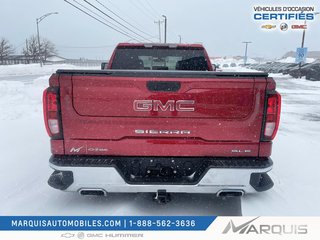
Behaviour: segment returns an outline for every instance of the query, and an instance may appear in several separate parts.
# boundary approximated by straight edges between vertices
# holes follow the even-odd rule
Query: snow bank
[[[14,76],[35,75],[49,75],[53,73],[58,69],[80,69],[78,68],[85,69],[92,69],[92,67],[82,67],[66,64],[45,65],[44,64],[41,68],[39,64],[21,64],[17,65],[0,65],[0,77],[10,76]],[[95,68],[100,69],[100,65]]]
[[[44,89],[48,86],[48,80],[50,75],[37,78],[29,84],[25,84],[21,82],[15,81],[0,81],[0,110],[1,108],[0,120],[11,120],[20,119],[26,117],[31,118],[43,113],[42,112],[42,93]]]
[[[289,57],[285,58],[277,60],[277,62],[286,63],[295,63],[295,58],[293,57]],[[315,61],[317,59],[311,58],[306,58],[306,63],[311,63]]]
[[[226,57],[228,58],[212,58],[210,59],[212,64],[219,64],[221,69],[222,68],[224,69],[226,68],[222,66],[227,63],[229,68],[231,63],[235,63],[237,66],[244,63],[243,58],[238,59],[240,58]],[[250,58],[248,58],[247,61],[248,64],[252,64],[257,62],[254,59]]]

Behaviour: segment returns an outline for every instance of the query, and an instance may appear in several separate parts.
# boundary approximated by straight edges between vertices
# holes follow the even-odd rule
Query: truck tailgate
[[[257,76],[224,76],[197,74],[167,74],[145,76],[145,74],[107,74],[75,74],[60,75],[60,90],[65,146],[67,152],[74,153],[70,149],[83,146],[80,150],[88,153],[88,149],[97,149],[90,154],[115,154],[119,152],[130,155],[135,155],[134,150],[127,151],[123,148],[144,144],[145,155],[172,154],[172,150],[168,150],[170,145],[177,151],[177,146],[173,147],[174,144],[180,144],[180,149],[187,145],[188,153],[180,153],[177,155],[193,155],[198,155],[197,149],[204,153],[200,155],[214,154],[219,147],[225,152],[232,152],[236,155],[242,155],[246,156],[257,155],[261,131],[266,87],[266,78]],[[162,144],[163,150],[152,152],[154,145]],[[183,103],[183,107],[178,108],[179,101]],[[163,144],[167,142],[167,148]]]

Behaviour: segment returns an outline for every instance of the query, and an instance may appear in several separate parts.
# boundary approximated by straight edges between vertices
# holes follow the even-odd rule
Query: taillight
[[[279,93],[275,92],[276,93],[268,94],[267,97],[267,106],[264,125],[263,139],[266,140],[273,140],[277,132],[279,124],[280,119],[281,103],[281,96]]]
[[[47,132],[50,137],[56,138],[60,138],[62,134],[61,133],[60,118],[59,99],[58,90],[55,88],[51,87],[47,89],[46,89],[43,94],[43,108],[45,124]]]

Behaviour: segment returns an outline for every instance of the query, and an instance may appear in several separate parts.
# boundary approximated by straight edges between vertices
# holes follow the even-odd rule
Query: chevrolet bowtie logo
[[[61,234],[61,237],[64,238],[72,238],[76,235],[75,234],[69,233],[68,233]]]
[[[262,25],[261,28],[267,29],[271,29],[276,28],[276,25],[266,24],[268,25]]]

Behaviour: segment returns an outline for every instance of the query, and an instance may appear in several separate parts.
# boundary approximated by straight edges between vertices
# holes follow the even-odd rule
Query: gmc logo
[[[305,24],[301,25],[292,25],[291,28],[294,29],[307,29],[307,25]]]
[[[133,105],[133,106],[134,111],[167,111],[174,112],[172,111],[187,112],[191,112],[195,111],[195,110],[194,106],[195,102],[194,100],[169,100],[164,104],[159,100],[134,100]]]

